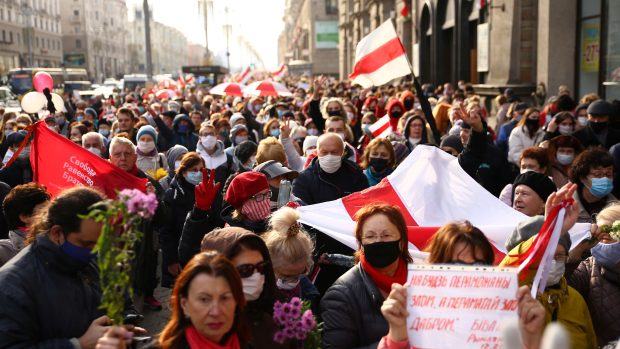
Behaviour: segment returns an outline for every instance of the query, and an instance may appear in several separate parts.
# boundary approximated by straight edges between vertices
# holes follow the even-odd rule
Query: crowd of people
[[[307,302],[323,324],[323,348],[408,348],[406,295],[407,264],[413,262],[408,250],[407,225],[398,206],[374,202],[357,211],[354,235],[358,246],[357,252],[311,227],[300,225],[297,207],[335,200],[379,184],[418,146],[435,146],[453,156],[467,174],[504,204],[529,217],[517,225],[504,244],[508,253],[502,264],[509,265],[514,255],[529,249],[552,206],[571,199],[544,293],[532,299],[529,289],[538,266],[532,266],[517,296],[521,339],[525,348],[539,348],[545,326],[557,322],[567,330],[572,349],[613,346],[620,336],[620,317],[615,312],[620,294],[620,245],[605,228],[620,219],[620,175],[620,103],[589,94],[578,99],[564,86],[541,107],[507,89],[491,101],[478,95],[470,83],[415,86],[410,80],[366,90],[331,78],[288,77],[285,82],[293,93],[292,97],[239,97],[210,95],[205,87],[186,86],[180,98],[162,101],[146,90],[120,91],[109,98],[98,96],[87,102],[66,95],[64,113],[32,115],[0,111],[0,155],[5,166],[0,170],[0,197],[3,206],[0,231],[0,347],[75,348],[124,348],[144,334],[135,321],[146,307],[157,310],[163,306],[153,293],[158,285],[172,290],[170,319],[160,334],[149,334],[148,348],[297,348],[298,341],[275,342],[274,303],[298,297]],[[95,188],[73,187],[52,198],[46,187],[33,181],[27,130],[34,122],[44,122],[48,128],[126,172],[148,180],[147,190],[155,193],[160,204],[155,216],[141,224],[144,235],[137,245],[132,276],[133,295],[126,300],[127,326],[112,327],[100,307],[101,293],[93,249],[100,233],[100,224],[84,218],[104,196]],[[464,221],[446,222],[427,243],[428,264],[494,265],[494,249],[484,233],[462,217]],[[591,223],[591,238],[573,246],[568,231],[576,222]],[[370,126],[387,115],[392,132],[388,137],[374,137]]]

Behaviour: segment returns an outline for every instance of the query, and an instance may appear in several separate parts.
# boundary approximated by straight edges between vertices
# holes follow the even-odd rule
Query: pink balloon
[[[53,79],[51,75],[49,73],[45,72],[37,72],[33,78],[33,84],[36,91],[43,92],[45,88],[48,88],[51,93],[53,86]]]

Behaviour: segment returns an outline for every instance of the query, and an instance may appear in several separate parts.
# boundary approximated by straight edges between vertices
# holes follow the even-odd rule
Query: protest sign
[[[502,347],[501,342],[500,326],[504,320],[517,319],[517,302],[516,295],[518,287],[517,268],[498,268],[479,266],[415,265],[409,265],[407,286],[408,290],[407,307],[409,314],[407,321],[408,335],[411,348],[447,348],[457,344],[459,349],[472,348],[492,349]]]

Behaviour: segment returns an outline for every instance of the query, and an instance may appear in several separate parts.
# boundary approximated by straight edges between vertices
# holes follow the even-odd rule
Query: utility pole
[[[209,59],[209,39],[208,37],[209,33],[208,26],[209,18],[208,20],[209,14],[210,0],[202,0],[202,5],[204,22],[205,40],[205,57],[208,61]]]
[[[228,6],[226,6],[225,9],[226,16],[225,17],[226,22],[225,26],[226,30],[226,45],[227,68],[230,73],[230,45],[229,40],[231,28],[231,26],[229,22],[228,10]]]
[[[145,35],[145,41],[146,63],[146,70],[147,80],[151,81],[153,74],[152,60],[151,51],[151,47],[150,24],[150,11],[149,7],[148,0],[143,0],[144,23]]]

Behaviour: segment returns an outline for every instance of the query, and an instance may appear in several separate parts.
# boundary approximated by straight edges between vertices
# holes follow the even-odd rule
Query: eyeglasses
[[[270,190],[269,191],[261,193],[258,193],[251,197],[251,199],[253,199],[257,202],[261,202],[267,199],[270,199],[272,194]]]
[[[253,275],[255,270],[260,273],[264,275],[264,269],[268,263],[268,262],[263,261],[256,264],[243,264],[236,267],[238,272],[239,272],[241,278],[247,278]]]

